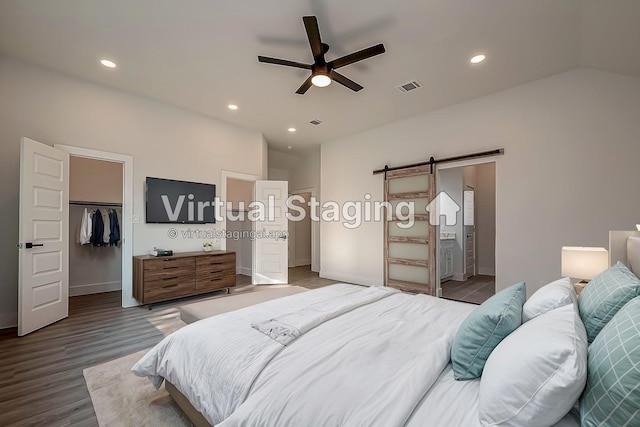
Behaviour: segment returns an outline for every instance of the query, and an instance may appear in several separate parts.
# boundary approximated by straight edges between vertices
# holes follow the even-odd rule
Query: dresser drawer
[[[201,267],[212,266],[216,266],[220,264],[233,264],[235,270],[235,264],[236,260],[234,252],[229,254],[219,255],[200,256],[196,258],[196,265],[199,270]]]
[[[210,265],[200,266],[196,269],[196,279],[206,279],[213,275],[216,275],[222,273],[232,273],[235,275],[236,266],[235,263],[227,263],[223,264],[214,264]]]
[[[210,274],[207,276],[203,276],[196,278],[196,290],[199,292],[207,290],[223,289],[236,286],[236,278],[235,269],[231,271],[229,270]]]
[[[145,262],[144,267],[144,282],[154,282],[159,280],[163,280],[174,277],[183,277],[193,276],[195,264],[195,260],[192,256],[188,258],[176,258],[156,259]]]
[[[157,271],[167,269],[183,268],[192,269],[195,267],[195,257],[158,257],[157,259],[147,260],[144,263],[144,267],[145,273],[149,271]]]
[[[150,303],[159,301],[163,301],[193,294],[195,290],[195,279],[193,278],[187,279],[170,281],[154,282],[149,282],[145,284],[144,299],[144,303]]]
[[[173,287],[187,283],[193,286],[195,282],[195,276],[192,271],[188,273],[180,275],[167,276],[159,279],[145,281],[145,293],[149,290],[153,290],[165,288]]]

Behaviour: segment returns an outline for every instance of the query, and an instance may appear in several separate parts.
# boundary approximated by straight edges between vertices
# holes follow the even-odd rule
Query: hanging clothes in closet
[[[110,226],[110,230],[109,245],[112,246],[117,246],[120,240],[120,230],[118,218],[116,211],[112,209],[109,213]]]
[[[85,207],[82,216],[81,223],[78,235],[77,243],[83,245],[91,243],[92,226],[92,222],[91,215]]]
[[[104,246],[104,223],[102,214],[99,209],[93,210],[92,223],[92,233],[90,241],[93,246]]]
[[[89,244],[97,247],[106,246],[117,246],[120,241],[120,229],[118,215],[116,209],[107,209],[103,208],[91,210],[85,208],[83,214],[78,235],[77,243],[82,245]]]

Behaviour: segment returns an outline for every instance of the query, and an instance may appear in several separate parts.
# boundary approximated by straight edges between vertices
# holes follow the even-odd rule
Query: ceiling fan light
[[[312,77],[311,81],[314,86],[321,87],[325,87],[329,85],[332,81],[330,77],[324,74],[317,74]]]

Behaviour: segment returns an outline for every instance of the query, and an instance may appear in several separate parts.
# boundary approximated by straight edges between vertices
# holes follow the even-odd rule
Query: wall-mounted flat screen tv
[[[204,224],[215,223],[215,184],[210,184],[146,177],[146,223],[170,223],[193,224]]]

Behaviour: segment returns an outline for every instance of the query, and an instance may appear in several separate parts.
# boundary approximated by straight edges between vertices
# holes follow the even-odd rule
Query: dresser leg
[[[148,310],[152,310],[152,305],[150,302],[148,305]]]
[[[230,294],[230,288],[227,288],[227,294]]]

